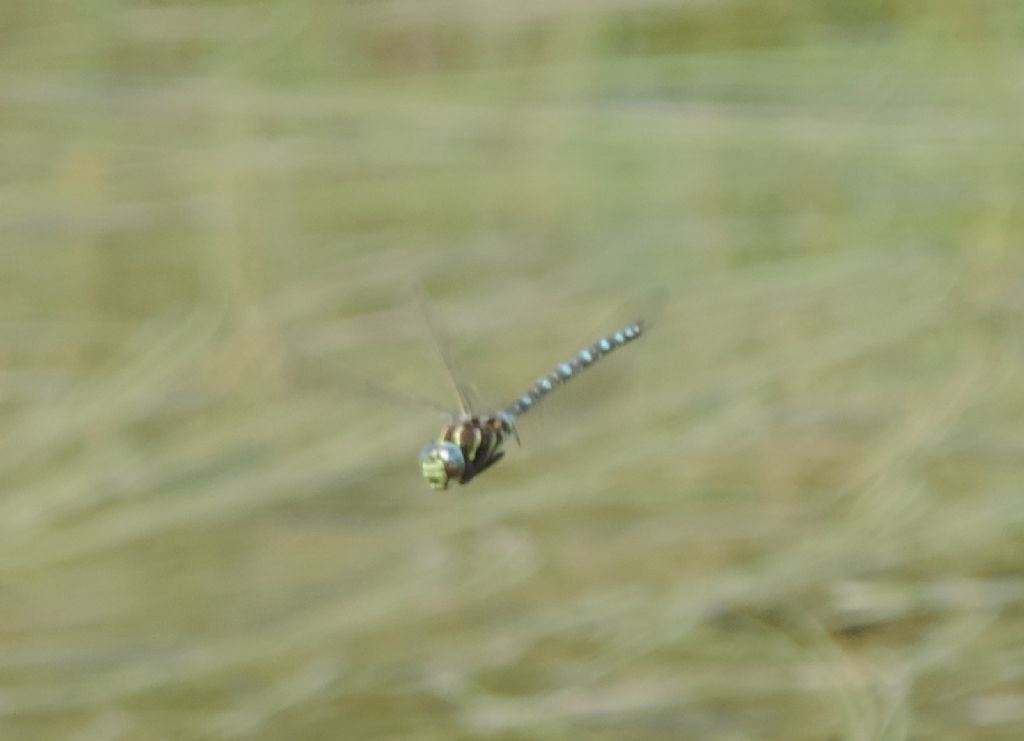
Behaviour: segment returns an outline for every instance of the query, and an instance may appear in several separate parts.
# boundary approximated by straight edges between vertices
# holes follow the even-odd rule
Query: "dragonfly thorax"
[[[481,416],[458,416],[443,429],[438,440],[424,448],[420,455],[420,461],[423,476],[430,486],[436,489],[446,489],[449,483],[454,480],[464,484],[499,460],[505,454],[500,450],[507,437],[516,435],[513,416],[505,412],[499,412]]]

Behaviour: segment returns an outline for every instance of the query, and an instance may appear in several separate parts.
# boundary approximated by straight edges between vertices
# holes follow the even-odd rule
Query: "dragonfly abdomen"
[[[644,323],[639,321],[600,339],[588,347],[583,349],[570,359],[560,364],[550,373],[539,380],[524,394],[506,408],[503,412],[514,419],[530,410],[557,388],[578,375],[584,370],[615,350],[640,337],[644,330]]]

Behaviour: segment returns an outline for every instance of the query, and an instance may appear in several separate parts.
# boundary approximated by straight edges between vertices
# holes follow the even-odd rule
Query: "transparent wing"
[[[447,377],[452,386],[459,401],[460,411],[463,415],[474,415],[476,408],[471,390],[464,380],[464,375],[457,365],[451,350],[451,343],[442,323],[431,309],[429,297],[421,281],[416,281],[414,292],[420,311],[428,330],[432,346],[439,358],[445,369]]]
[[[357,390],[366,395],[371,396],[397,407],[419,407],[428,408],[440,414],[451,417],[451,410],[442,406],[427,398],[411,392],[383,386],[356,373],[346,371],[336,371],[351,392]]]

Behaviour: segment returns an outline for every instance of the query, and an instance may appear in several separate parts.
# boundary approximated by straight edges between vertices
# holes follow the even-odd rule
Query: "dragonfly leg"
[[[502,459],[505,455],[504,451],[496,451],[477,469],[471,472],[467,471],[468,475],[463,477],[461,481],[464,484],[469,482],[474,477],[482,473]]]

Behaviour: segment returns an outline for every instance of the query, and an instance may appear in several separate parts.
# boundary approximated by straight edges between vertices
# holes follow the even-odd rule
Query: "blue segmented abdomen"
[[[583,370],[618,348],[640,337],[644,330],[644,322],[638,321],[612,334],[602,338],[579,352],[572,358],[560,364],[550,373],[539,380],[524,394],[506,408],[503,413],[514,419],[530,410],[556,388],[576,376]]]

